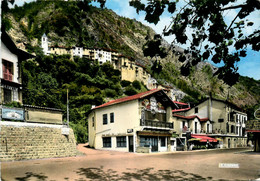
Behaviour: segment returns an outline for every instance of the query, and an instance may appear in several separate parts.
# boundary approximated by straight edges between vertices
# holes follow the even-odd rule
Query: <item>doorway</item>
[[[129,146],[128,144],[129,148],[129,152],[134,152],[134,147],[133,140],[133,136],[128,136],[128,142]]]
[[[228,148],[230,148],[231,144],[231,140],[229,138],[228,140]]]
[[[156,137],[151,137],[151,148],[152,146],[151,151],[153,152],[157,152],[158,150],[158,138]]]

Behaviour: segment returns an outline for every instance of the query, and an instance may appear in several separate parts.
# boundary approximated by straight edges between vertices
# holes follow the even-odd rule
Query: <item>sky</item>
[[[165,11],[161,17],[160,20],[157,25],[151,24],[144,20],[145,16],[145,12],[140,12],[138,15],[133,7],[129,6],[129,1],[127,0],[107,0],[106,4],[106,8],[113,10],[115,13],[121,16],[133,19],[135,19],[150,27],[155,30],[156,33],[161,34],[165,26],[169,25],[172,15]],[[254,51],[249,47],[247,52],[247,56],[245,58],[241,57],[241,61],[237,63],[238,68],[238,73],[241,75],[251,77],[257,80],[260,80],[260,52]],[[253,32],[253,28],[258,29],[260,29],[260,11],[256,11],[246,19],[252,20],[255,22],[254,26],[250,27],[245,30],[245,33],[249,34]],[[225,11],[225,18],[228,23],[232,21],[235,16],[236,16],[237,12],[236,10],[228,10],[230,11]],[[165,37],[165,40],[170,43],[173,39],[175,37]],[[21,5],[25,2],[24,1],[20,0],[15,0],[17,4],[17,5]],[[218,67],[222,65],[221,63],[217,65],[210,61],[209,62]],[[179,0],[181,1],[177,4],[183,5],[184,1],[185,0]],[[99,6],[97,2],[92,5]],[[191,32],[187,32],[189,37],[191,34]],[[29,2],[33,0],[27,0],[26,2]],[[240,2],[244,0],[239,0],[239,4]],[[185,48],[185,46],[181,47]],[[144,2],[144,0],[141,1]]]

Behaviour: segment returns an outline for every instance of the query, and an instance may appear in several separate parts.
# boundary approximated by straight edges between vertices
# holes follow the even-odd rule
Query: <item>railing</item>
[[[151,127],[164,128],[173,128],[173,123],[158,121],[142,120],[140,120],[140,126],[147,126]]]

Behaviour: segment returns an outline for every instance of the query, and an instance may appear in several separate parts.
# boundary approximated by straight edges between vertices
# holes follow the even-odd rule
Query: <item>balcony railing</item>
[[[140,120],[140,126],[156,127],[157,128],[172,128],[173,130],[173,123],[158,121],[142,120]]]

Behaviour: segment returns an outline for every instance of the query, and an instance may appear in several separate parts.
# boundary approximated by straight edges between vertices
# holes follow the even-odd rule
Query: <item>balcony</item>
[[[168,128],[173,129],[173,123],[168,122],[156,121],[144,120],[140,120],[140,126],[152,127],[159,128]]]

